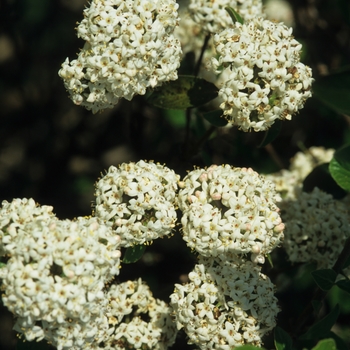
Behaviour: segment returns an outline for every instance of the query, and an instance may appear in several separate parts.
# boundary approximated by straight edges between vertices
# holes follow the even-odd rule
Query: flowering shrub
[[[110,165],[96,182],[92,210],[72,220],[57,218],[51,206],[38,204],[31,198],[4,200],[0,209],[0,276],[2,304],[14,315],[14,330],[27,341],[44,341],[58,349],[166,349],[182,341],[199,349],[231,350],[243,345],[272,348],[273,337],[276,350],[296,348],[345,348],[346,337],[335,334],[341,322],[333,328],[339,314],[338,306],[317,323],[327,308],[321,308],[312,327],[309,319],[334,285],[347,293],[350,289],[347,268],[350,263],[349,191],[350,187],[350,146],[338,150],[312,147],[294,155],[287,169],[271,144],[280,133],[281,120],[299,120],[298,114],[315,91],[324,98],[327,105],[343,114],[350,114],[350,107],[330,102],[324,92],[329,82],[317,85],[308,66],[302,63],[302,44],[294,38],[290,27],[266,17],[262,1],[192,0],[180,5],[174,0],[92,0],[84,11],[84,17],[77,27],[77,36],[85,41],[76,59],[66,60],[58,72],[71,99],[94,114],[118,105],[120,109],[137,95],[146,95],[134,103],[127,112],[132,124],[138,124],[138,133],[128,135],[134,148],[143,148],[142,132],[147,133],[152,124],[139,119],[140,114],[152,120],[154,107],[175,110],[187,110],[183,114],[163,113],[160,124],[169,122],[180,141],[169,146],[164,142],[146,141],[178,156],[172,165],[143,160],[135,161],[134,155],[118,148],[120,164]],[[250,158],[243,146],[239,147],[239,132],[266,132],[261,144],[277,163],[282,163],[281,170],[264,175],[249,166]],[[302,269],[313,270],[307,281],[316,291],[307,307],[300,300],[293,314],[283,293],[291,298],[296,289],[291,285]],[[172,270],[187,259],[193,264],[163,291],[158,286],[159,279],[170,279]],[[211,158],[212,136],[220,143],[222,153],[242,153],[236,163],[222,162],[218,154]],[[143,265],[153,266],[157,258],[163,274],[158,280],[149,275],[126,278],[123,267],[132,275],[144,273]],[[159,238],[167,238],[161,257],[143,252]],[[168,135],[158,124],[155,136],[164,141]],[[163,264],[162,258],[169,253],[175,261]],[[233,128],[237,138],[226,142]],[[335,80],[344,83],[342,74]],[[158,297],[164,294],[169,303]],[[286,333],[279,324],[289,327]]]

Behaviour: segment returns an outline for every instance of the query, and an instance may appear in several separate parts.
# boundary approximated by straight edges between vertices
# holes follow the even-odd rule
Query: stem
[[[201,50],[200,56],[195,67],[194,72],[195,77],[197,77],[199,73],[202,62],[202,61],[204,54],[205,51],[207,47],[208,42],[210,38],[210,34],[206,34],[208,35],[206,36]]]

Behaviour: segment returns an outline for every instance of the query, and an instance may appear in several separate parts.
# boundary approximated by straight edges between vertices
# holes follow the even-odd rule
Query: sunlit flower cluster
[[[40,206],[32,199],[25,199],[14,199],[10,202],[4,200],[0,209],[0,256],[8,255],[13,256],[18,248],[16,243],[24,229],[25,225],[34,221],[39,220],[44,222],[48,222],[54,219],[55,217],[52,206]]]
[[[222,349],[228,350],[240,345],[249,344],[261,346],[261,338],[275,326],[275,319],[279,310],[274,292],[274,287],[269,278],[261,273],[258,265],[248,262],[233,263],[228,261],[219,263],[214,259],[201,258],[199,262],[189,274],[189,282],[183,285],[176,284],[174,293],[170,297],[178,329],[184,328],[188,336],[190,344],[195,344],[202,350]]]
[[[292,37],[292,30],[281,23],[277,23],[258,17],[242,24],[237,21],[232,28],[228,28],[214,35],[214,43],[219,57],[211,59],[211,68],[219,73],[224,67],[229,70],[228,78],[219,91],[219,96],[222,102],[220,106],[226,119],[243,131],[260,131],[267,130],[277,119],[288,120],[303,107],[305,102],[311,95],[311,86],[312,82],[311,69],[300,62],[301,44]]]
[[[120,239],[111,229],[94,218],[79,218],[73,221],[50,218],[52,208],[33,206],[34,200],[14,200],[13,204],[4,203],[1,211],[4,216],[7,209],[11,223],[2,227],[4,237],[11,235],[13,249],[5,246],[8,259],[0,271],[3,292],[2,299],[3,303],[14,315],[16,319],[15,329],[26,336],[27,340],[40,340],[44,338],[59,349],[71,349],[102,341],[108,328],[107,318],[103,315],[103,307],[106,302],[103,291],[105,284],[119,273],[120,257]],[[23,222],[17,219],[22,215]]]
[[[263,15],[262,8],[262,0],[190,0],[188,8],[193,20],[205,31],[214,34],[233,25],[232,20],[225,8],[230,7],[234,9],[244,20],[249,20]]]
[[[179,41],[173,36],[173,32],[178,23],[177,3],[173,0],[108,0],[104,1],[93,0],[88,8],[84,9],[84,18],[77,27],[78,36],[87,41],[77,58],[71,61],[67,57],[59,73],[74,103],[85,107],[94,113],[107,108],[112,108],[120,98],[131,100],[135,94],[143,95],[148,87],[155,87],[166,81],[177,79],[177,69],[180,65],[181,49]]]
[[[165,350],[174,343],[177,332],[175,323],[172,320],[169,307],[165,302],[154,298],[148,286],[140,279],[137,281],[129,281],[116,285],[112,285],[107,294],[109,305],[107,314],[110,326],[110,335],[107,341],[104,342],[104,349],[113,349],[117,350],[130,349],[140,349]]]
[[[179,206],[183,213],[182,221],[183,238],[189,247],[196,250],[200,255],[217,257],[221,255],[225,258],[227,254],[246,254],[251,253],[254,261],[263,262],[263,255],[268,253],[278,246],[283,238],[283,232],[284,226],[279,215],[279,210],[276,205],[275,190],[274,186],[271,182],[266,180],[251,169],[241,168],[234,168],[228,165],[222,166],[214,165],[206,169],[196,169],[190,172],[180,184],[179,199]]]
[[[175,227],[176,217],[176,194],[178,177],[173,171],[163,165],[150,162],[140,161],[136,163],[124,163],[117,167],[111,166],[108,171],[96,184],[96,189],[95,193],[96,197],[95,216],[101,219],[112,227],[121,238],[121,244],[125,247],[152,241],[155,239],[169,235]]]
[[[283,219],[286,225],[284,246],[291,262],[308,262],[312,261],[316,262],[318,268],[331,268],[342,250],[346,239],[350,236],[350,226],[347,208],[342,202],[335,200],[332,196],[321,191],[317,187],[310,193],[303,192],[299,195],[296,200],[283,201],[281,205]]]

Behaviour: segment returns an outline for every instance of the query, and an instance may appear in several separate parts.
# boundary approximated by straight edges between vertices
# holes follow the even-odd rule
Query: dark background
[[[283,123],[281,133],[269,148],[257,148],[264,134],[238,132],[235,128],[217,130],[207,142],[199,143],[209,126],[199,118],[192,117],[189,143],[184,150],[185,128],[185,115],[181,112],[166,112],[149,106],[140,95],[131,102],[122,100],[115,109],[94,115],[72,103],[57,73],[66,57],[73,59],[83,44],[82,40],[76,38],[74,28],[81,19],[85,0],[34,0],[26,1],[4,0],[0,4],[0,199],[9,201],[15,198],[31,197],[41,204],[52,205],[57,216],[62,219],[91,214],[91,204],[93,200],[94,183],[103,171],[111,165],[142,159],[160,161],[183,175],[195,165],[202,166],[212,163],[227,163],[237,166],[249,166],[260,172],[273,172],[288,166],[289,159],[302,147],[319,146],[337,148],[346,142],[350,142],[349,117],[339,115],[324,106],[315,97],[308,101],[304,109],[290,121]],[[295,17],[294,36],[304,44],[303,61],[312,67],[315,78],[350,64],[350,6],[348,1],[323,0],[305,1],[291,1]],[[148,250],[148,255],[137,264],[123,267],[120,279],[125,280],[143,276],[150,284],[156,297],[167,299],[173,288],[173,283],[179,283],[195,262],[194,258],[187,250],[177,232],[172,244],[167,244],[167,240],[156,242]],[[10,349],[15,347],[16,339],[11,332],[12,317],[2,307],[0,317],[0,347]],[[288,323],[287,315],[296,311],[288,310],[288,298],[297,295],[305,295],[305,289],[295,289],[289,294],[281,295],[281,303],[286,305],[287,310],[282,313],[283,322]],[[182,349],[184,339],[180,340],[174,348]]]

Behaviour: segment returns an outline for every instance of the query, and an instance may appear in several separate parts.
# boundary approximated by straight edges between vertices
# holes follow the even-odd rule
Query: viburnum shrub
[[[92,211],[71,220],[56,217],[53,207],[36,203],[32,198],[3,200],[0,210],[0,273],[2,302],[14,316],[14,329],[28,341],[46,341],[58,349],[175,349],[183,331],[187,343],[201,350],[231,350],[243,345],[261,348],[274,331],[275,349],[345,349],[346,338],[335,334],[337,326],[331,331],[339,313],[338,306],[334,306],[321,322],[308,322],[308,316],[318,312],[327,293],[333,286],[349,292],[350,240],[349,197],[344,195],[350,190],[350,146],[339,150],[311,147],[293,156],[288,169],[263,175],[252,168],[230,164],[198,164],[184,174],[182,170],[188,163],[186,158],[178,169],[153,160],[134,160],[112,165],[96,180]],[[84,10],[84,17],[76,28],[77,36],[85,41],[76,58],[65,60],[59,72],[69,96],[75,104],[97,113],[114,107],[123,99],[131,101],[137,95],[144,95],[149,105],[166,109],[186,110],[187,121],[183,153],[192,151],[189,129],[192,113],[207,129],[198,147],[208,140],[218,127],[246,132],[265,132],[264,147],[273,141],[280,122],[294,120],[312,94],[313,78],[311,68],[302,63],[302,44],[294,38],[292,28],[267,18],[262,1],[190,0],[181,6],[174,0],[92,0]],[[142,257],[146,248],[159,238],[169,238],[169,246],[174,235],[180,235],[195,261],[192,269],[175,281],[167,302],[155,297],[143,277],[122,281],[123,265],[134,263]],[[297,320],[291,319],[288,333],[282,329],[288,322],[278,322],[285,306],[277,297],[290,287],[289,296],[293,297],[293,287],[285,272],[289,267],[309,263],[316,284],[313,298]],[[191,75],[178,74],[191,55],[195,60]],[[173,265],[181,265],[182,256],[178,254]]]

